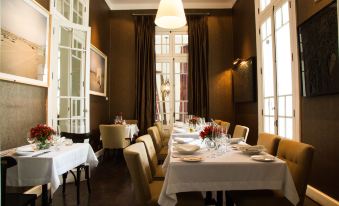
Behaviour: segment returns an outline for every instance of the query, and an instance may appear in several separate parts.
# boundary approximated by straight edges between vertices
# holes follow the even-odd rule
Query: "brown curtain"
[[[189,37],[188,52],[189,56],[188,61],[188,92],[188,110],[189,114],[205,117],[209,117],[209,102],[208,79],[208,35],[207,16],[187,16],[188,26],[188,33]]]
[[[136,89],[137,93],[136,104],[136,115],[139,125],[140,133],[143,134],[147,133],[147,128],[153,125],[153,120],[155,113],[155,47],[155,31],[154,16],[135,16],[136,48]]]

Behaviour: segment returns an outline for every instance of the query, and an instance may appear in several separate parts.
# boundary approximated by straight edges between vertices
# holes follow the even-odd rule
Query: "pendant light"
[[[175,29],[180,28],[186,25],[186,23],[187,23],[183,5],[182,0],[161,0],[158,9],[157,14],[155,20],[155,24],[158,26],[162,28],[169,29]]]

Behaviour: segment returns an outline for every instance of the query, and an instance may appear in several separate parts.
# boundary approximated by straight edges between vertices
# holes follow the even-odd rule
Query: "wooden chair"
[[[152,177],[157,180],[162,180],[164,179],[164,175],[162,169],[162,165],[158,165],[158,160],[157,156],[153,143],[152,139],[150,135],[143,135],[136,140],[137,143],[140,142],[144,143],[147,153],[147,155],[151,169]]]
[[[158,205],[158,199],[163,185],[163,181],[157,181],[153,180],[151,173],[149,162],[147,156],[145,147],[143,143],[139,142],[128,147],[124,149],[124,155],[126,162],[128,168],[131,176],[134,192],[136,198],[140,205],[145,206],[153,206]],[[178,199],[178,206],[188,205],[192,205],[197,206],[203,205],[203,199],[201,193],[193,193],[180,193],[177,195]]]
[[[257,143],[257,145],[262,145],[266,148],[266,152],[274,156],[276,156],[278,148],[279,143],[281,139],[278,135],[265,133],[260,133],[259,136]]]
[[[297,206],[302,206],[304,202],[308,179],[311,169],[314,151],[314,148],[310,145],[290,140],[282,139],[279,144],[278,148],[277,157],[285,161],[290,171],[298,193],[300,200]],[[277,191],[267,190],[258,190],[256,191],[235,191],[231,192],[231,196],[237,206],[292,206],[293,204],[288,201],[281,193]]]
[[[159,161],[162,162],[165,160],[168,153],[168,146],[163,146],[160,135],[158,128],[155,126],[148,128],[147,131],[148,133],[152,138],[153,143],[156,150],[157,156]]]
[[[232,138],[239,138],[243,137],[245,142],[246,142],[249,132],[249,128],[245,126],[237,125],[236,125],[234,130]]]
[[[35,206],[35,202],[37,198],[38,197],[34,194],[30,194],[12,193],[6,193],[6,187],[7,169],[13,167],[17,165],[17,161],[12,157],[8,156],[3,156],[5,157],[1,157],[1,205],[4,206],[25,206],[29,205],[31,206]]]
[[[85,178],[87,182],[87,188],[89,193],[91,193],[90,180],[90,168],[88,164],[85,163],[80,165],[75,168],[76,172],[76,174],[75,175],[73,170],[69,171],[72,175],[75,181],[76,188],[77,192],[77,204],[80,204],[80,185],[81,171],[84,170],[85,172]],[[90,133],[82,133],[78,134],[74,133],[61,132],[61,136],[70,139],[72,139],[73,143],[84,143],[84,142],[88,143],[90,139]],[[66,192],[66,181],[68,174],[68,172],[67,172],[62,175],[63,180],[63,184],[62,191],[64,195]]]

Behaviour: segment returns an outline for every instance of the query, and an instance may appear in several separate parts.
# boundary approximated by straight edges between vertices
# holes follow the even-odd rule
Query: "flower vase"
[[[46,141],[37,141],[36,144],[36,149],[39,150],[49,149],[51,147],[51,143]]]
[[[205,144],[208,149],[212,149],[216,147],[216,142],[213,140],[209,138],[206,138],[205,140]]]

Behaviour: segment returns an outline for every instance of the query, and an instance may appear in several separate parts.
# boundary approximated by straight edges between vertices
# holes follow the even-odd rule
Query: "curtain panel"
[[[208,79],[208,35],[207,16],[192,16],[187,16],[188,26],[188,34],[189,38],[188,51],[188,91],[188,113],[191,114],[204,117],[209,117],[209,102]]]
[[[136,103],[136,117],[139,124],[140,134],[147,134],[147,128],[153,125],[155,113],[155,91],[156,87],[155,82],[155,31],[154,16],[135,16],[135,27],[136,57],[136,96],[137,94]]]

